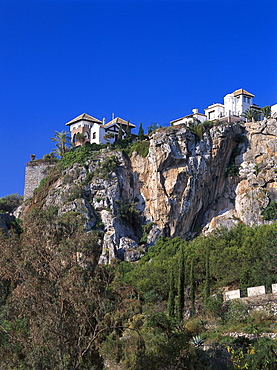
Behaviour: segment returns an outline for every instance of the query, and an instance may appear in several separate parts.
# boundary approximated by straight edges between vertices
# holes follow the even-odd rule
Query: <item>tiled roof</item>
[[[239,89],[233,92],[234,97],[235,96],[242,95],[246,95],[252,97],[254,97],[254,95],[250,93],[243,89]]]
[[[85,113],[84,113],[80,115],[67,123],[65,124],[69,126],[79,121],[84,120],[97,123],[99,124],[103,124],[101,123],[103,122]]]
[[[106,128],[114,124],[118,124],[121,125],[119,124],[126,125],[127,127],[128,123],[126,120],[125,120],[121,118],[117,117],[115,118],[109,122],[102,126]],[[129,125],[131,128],[135,128],[136,127],[133,123],[132,125],[129,121]]]

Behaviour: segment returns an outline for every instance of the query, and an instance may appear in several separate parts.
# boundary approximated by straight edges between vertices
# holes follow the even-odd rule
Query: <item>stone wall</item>
[[[49,170],[53,167],[53,163],[44,161],[32,161],[28,163],[27,164],[25,171],[25,177],[24,196],[24,200],[31,198],[33,195],[34,189],[38,187],[40,183],[43,178],[47,177]]]

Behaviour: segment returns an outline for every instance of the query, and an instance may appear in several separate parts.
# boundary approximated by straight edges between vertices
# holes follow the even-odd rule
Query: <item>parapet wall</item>
[[[44,161],[32,161],[28,163],[27,164],[25,171],[25,177],[24,196],[24,200],[25,200],[32,197],[35,189],[38,187],[42,179],[48,176],[49,170],[53,167],[53,163]]]

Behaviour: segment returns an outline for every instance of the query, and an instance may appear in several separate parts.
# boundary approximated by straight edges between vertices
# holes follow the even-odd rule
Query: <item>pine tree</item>
[[[195,314],[195,286],[194,269],[194,261],[193,258],[191,262],[190,279],[190,290],[191,308],[191,316],[194,316]]]
[[[174,317],[175,306],[175,302],[174,285],[174,280],[173,267],[171,272],[170,279],[170,287],[168,299],[168,315],[170,318]]]
[[[181,246],[180,254],[179,267],[178,289],[177,311],[177,318],[179,322],[181,322],[183,318],[184,302],[185,300],[184,295],[185,275],[185,268],[184,253],[183,246]]]
[[[142,124],[143,123],[140,123],[138,135],[138,139],[141,141],[142,139],[143,141],[145,137],[144,133],[144,130]]]
[[[210,259],[209,252],[209,248],[206,253],[206,275],[204,291],[204,306],[207,307],[208,302],[210,295],[210,274],[209,257]]]

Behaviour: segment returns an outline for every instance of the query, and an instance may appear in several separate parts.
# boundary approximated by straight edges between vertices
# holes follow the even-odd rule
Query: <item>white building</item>
[[[86,142],[101,144],[109,142],[112,143],[118,139],[118,132],[121,124],[122,130],[122,138],[125,138],[129,128],[130,134],[132,129],[136,127],[136,126],[118,117],[115,118],[106,124],[104,119],[101,121],[85,113],[66,123],[66,125],[70,127],[71,138],[72,142],[77,146],[85,143],[81,140],[78,140],[78,133],[83,135]]]
[[[192,111],[193,113],[180,118],[172,121],[171,120],[170,124],[175,126],[177,125],[184,124],[188,127],[189,123],[193,123],[199,121],[202,123],[203,122],[207,119],[205,115],[198,112],[198,109],[193,109]]]
[[[253,109],[260,110],[260,107],[254,104],[253,105],[253,101],[254,95],[250,93],[243,89],[238,89],[232,93],[228,94],[224,97],[224,103],[214,103],[204,110],[205,114],[198,113],[198,110],[193,110],[193,114],[181,118],[170,122],[171,125],[175,125],[182,124],[188,125],[189,123],[194,121],[194,117],[198,119],[200,122],[204,122],[206,120],[216,120],[230,122],[238,122],[244,119],[240,116],[248,109]]]

